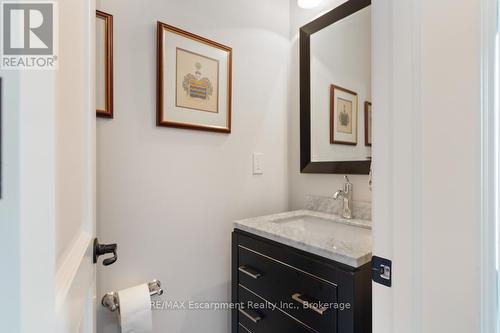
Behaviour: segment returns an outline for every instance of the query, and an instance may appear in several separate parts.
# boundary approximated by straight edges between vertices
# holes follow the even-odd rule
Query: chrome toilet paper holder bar
[[[117,310],[119,308],[119,304],[118,293],[113,291],[114,292],[109,292],[104,295],[101,302],[102,306],[113,312]],[[149,292],[151,297],[156,296],[161,296],[163,293],[163,289],[161,289],[161,282],[158,280],[154,280],[148,283]]]

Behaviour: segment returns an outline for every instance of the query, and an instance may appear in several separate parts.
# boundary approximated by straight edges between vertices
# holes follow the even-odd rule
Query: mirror
[[[306,25],[300,29],[300,69],[301,81],[300,85],[301,131],[301,171],[305,173],[369,174],[371,159],[371,40],[371,11],[370,0],[350,0]]]

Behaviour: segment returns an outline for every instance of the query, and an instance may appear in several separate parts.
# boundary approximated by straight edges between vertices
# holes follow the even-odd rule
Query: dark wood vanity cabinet
[[[308,253],[237,229],[232,234],[232,302],[237,305],[232,313],[232,333],[304,333],[308,332],[325,333],[372,333],[371,307],[371,267],[369,263],[359,268],[355,268]]]

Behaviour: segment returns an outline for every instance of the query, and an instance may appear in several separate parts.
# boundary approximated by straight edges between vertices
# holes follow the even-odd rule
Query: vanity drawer
[[[274,304],[278,304],[282,310],[319,333],[337,333],[337,310],[327,305],[337,302],[337,287],[332,282],[322,279],[284,262],[280,261],[249,248],[238,246],[238,278],[239,284]],[[306,307],[304,302],[314,303],[311,307]]]
[[[314,331],[308,328],[297,321],[291,318],[277,308],[273,308],[271,303],[240,286],[239,291],[240,301],[243,306],[242,308],[238,310],[238,333],[314,333]]]

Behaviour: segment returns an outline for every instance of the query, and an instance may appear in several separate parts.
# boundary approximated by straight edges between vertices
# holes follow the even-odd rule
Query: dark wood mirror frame
[[[311,86],[310,41],[311,35],[327,27],[336,22],[349,16],[370,5],[372,0],[350,0],[335,8],[329,12],[300,28],[300,135],[301,173],[361,174],[369,174],[371,161],[367,160],[365,161],[311,162]]]

